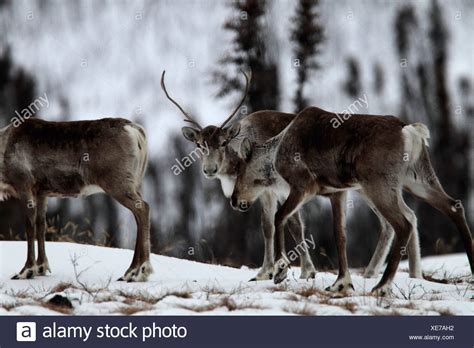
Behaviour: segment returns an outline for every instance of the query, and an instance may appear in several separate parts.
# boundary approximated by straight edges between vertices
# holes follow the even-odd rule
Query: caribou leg
[[[345,207],[347,192],[338,192],[331,195],[330,199],[332,207],[333,217],[334,233],[338,255],[339,270],[339,274],[337,279],[333,285],[326,288],[327,291],[344,292],[354,290],[348,264],[346,249],[345,217]]]
[[[288,227],[291,234],[297,246],[301,246],[303,251],[300,257],[300,264],[301,270],[300,279],[314,279],[316,274],[316,270],[312,261],[309,251],[309,247],[307,242],[305,238],[305,227],[303,222],[299,211],[298,211],[288,218]]]
[[[138,192],[136,192],[118,195],[112,195],[119,203],[131,211],[135,218],[137,225],[137,235],[134,256],[131,265],[120,280],[131,282],[136,281],[147,281],[148,277],[153,271],[150,261],[150,211],[149,206],[142,198]]]
[[[284,235],[284,228],[289,217],[293,215],[300,207],[304,200],[305,194],[296,188],[292,188],[288,197],[286,200],[277,212],[275,216],[275,230],[279,238],[280,249],[282,254],[280,259],[275,263],[274,280],[275,284],[282,282],[286,277],[289,265],[288,258],[286,254]]]
[[[47,272],[50,271],[49,263],[46,255],[45,244],[45,236],[47,227],[46,222],[47,200],[47,196],[40,196],[37,200],[37,205],[36,228],[36,235],[38,243],[38,257],[36,262],[37,264],[38,275],[46,275]]]
[[[405,252],[411,234],[416,232],[416,217],[414,213],[406,204],[403,199],[401,187],[394,188],[388,187],[386,183],[382,183],[379,185],[372,183],[364,188],[366,195],[394,229],[396,234],[396,238],[393,244],[388,263],[382,278],[372,291],[373,292],[383,296],[387,294],[391,291],[391,284],[395,275],[402,256]]]
[[[14,275],[11,279],[28,279],[32,278],[37,275],[37,271],[35,255],[35,223],[37,211],[37,202],[33,194],[29,194],[25,195],[22,195],[21,200],[22,205],[27,208],[25,209],[26,217],[26,226],[27,248],[27,259],[25,264],[23,268],[19,273]]]
[[[249,281],[264,280],[268,280],[273,278],[274,258],[274,241],[275,229],[273,220],[277,207],[277,202],[274,196],[270,193],[265,193],[261,196],[262,216],[262,227],[265,247],[264,252],[264,259],[263,264],[256,276]]]

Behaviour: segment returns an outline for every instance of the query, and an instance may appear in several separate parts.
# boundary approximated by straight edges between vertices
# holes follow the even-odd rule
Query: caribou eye
[[[227,141],[223,141],[220,146],[223,147],[227,146]]]

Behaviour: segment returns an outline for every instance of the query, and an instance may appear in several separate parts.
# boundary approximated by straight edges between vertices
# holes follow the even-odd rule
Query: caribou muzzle
[[[218,169],[217,165],[209,165],[207,166],[203,166],[203,171],[204,175],[208,178],[213,178],[217,175]]]

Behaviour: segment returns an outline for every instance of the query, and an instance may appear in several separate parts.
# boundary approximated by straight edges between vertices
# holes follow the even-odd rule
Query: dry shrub
[[[304,287],[294,291],[294,293],[303,297],[307,298],[313,296],[318,296],[322,298],[327,298],[328,296],[326,292],[318,288],[314,287]]]
[[[5,304],[1,304],[0,306],[6,310],[7,311],[9,311],[18,306],[17,305],[16,303],[3,303]]]
[[[339,306],[351,312],[351,313],[355,313],[359,307],[357,303],[348,301],[346,301],[339,305]]]
[[[39,304],[43,307],[53,311],[68,315],[73,313],[73,308],[69,308],[64,306],[60,306],[53,304],[49,302],[42,302]]]
[[[436,309],[435,311],[436,311],[442,316],[454,316],[455,314],[448,308],[444,308],[440,309]]]
[[[129,304],[137,302],[142,302],[150,304],[155,304],[161,301],[165,298],[171,296],[175,296],[175,297],[187,299],[192,297],[192,293],[189,291],[181,290],[171,291],[159,297],[154,296],[147,292],[142,291],[132,292],[126,292],[120,289],[117,294],[125,298],[124,303]]]
[[[56,293],[65,291],[67,289],[76,289],[76,285],[75,287],[71,282],[61,282],[57,284],[50,290],[50,293]]]
[[[285,300],[297,302],[298,301],[300,301],[300,299],[296,294],[292,293],[288,293],[285,297]]]
[[[456,284],[463,283],[463,281],[461,277],[450,277],[452,278],[447,277],[442,279],[436,278],[433,277],[433,274],[428,273],[424,273],[423,276],[425,280],[432,282],[443,284]]]

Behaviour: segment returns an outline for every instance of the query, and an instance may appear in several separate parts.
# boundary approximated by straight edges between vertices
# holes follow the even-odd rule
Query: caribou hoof
[[[350,293],[354,291],[356,291],[355,290],[350,277],[343,277],[337,279],[334,284],[330,286],[325,289],[326,291],[342,293]]]
[[[278,284],[282,282],[286,279],[288,271],[288,265],[285,264],[280,262],[277,262],[274,267],[274,276],[273,281],[274,279],[274,284]]]
[[[269,280],[273,279],[273,272],[272,267],[262,267],[255,277],[251,278],[249,281],[249,282],[262,280]]]
[[[371,292],[372,295],[379,297],[387,297],[392,294],[392,292],[391,285],[389,284],[381,285],[379,284],[373,288]]]
[[[41,264],[38,264],[37,267],[37,275],[40,276],[46,276],[48,272],[51,273],[51,269],[50,269],[48,261],[46,261]]]
[[[310,267],[312,268],[302,269],[300,276],[300,279],[308,280],[311,279],[315,279],[316,273],[316,271],[314,267]]]
[[[11,280],[27,279],[31,279],[35,277],[38,273],[37,272],[37,268],[35,264],[34,266],[26,267],[26,266],[18,273],[12,276]]]
[[[153,273],[153,269],[150,262],[146,260],[141,266],[133,268],[131,266],[122,277],[118,279],[118,281],[135,282],[144,282],[148,280],[149,275]]]

